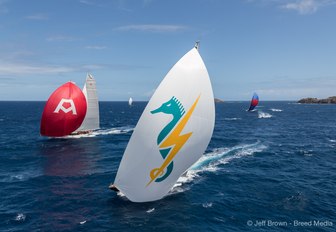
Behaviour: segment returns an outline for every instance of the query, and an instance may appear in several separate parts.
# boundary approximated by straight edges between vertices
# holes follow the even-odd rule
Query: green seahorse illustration
[[[158,108],[150,112],[154,114],[161,112],[166,114],[170,114],[174,117],[173,118],[162,130],[159,134],[157,140],[157,144],[160,145],[164,139],[168,136],[177,123],[185,113],[185,111],[183,106],[177,98],[173,96],[170,100],[164,103]],[[167,166],[166,171],[163,175],[163,172],[160,177],[156,179],[155,178],[155,182],[160,182],[167,178],[169,176],[173,169],[173,161]],[[171,147],[169,148],[164,148],[159,150],[162,157],[164,159],[166,158],[172,148]]]

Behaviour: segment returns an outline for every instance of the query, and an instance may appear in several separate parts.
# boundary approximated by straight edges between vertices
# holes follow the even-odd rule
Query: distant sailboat
[[[128,102],[129,106],[132,106],[133,101],[134,100],[130,97]]]
[[[85,117],[87,110],[87,106],[86,99],[81,89],[76,86],[73,82],[68,82],[63,85],[54,91],[49,98],[46,104],[42,115],[40,127],[40,134],[44,136],[53,137],[60,137],[69,135],[73,132],[80,127]]]
[[[163,198],[172,188],[180,176],[193,164],[200,158],[208,145],[213,132],[215,116],[214,99],[212,88],[207,70],[198,51],[198,44],[179,60],[168,73],[159,86],[148,103],[133,132],[120,164],[114,183],[110,185],[111,189],[122,192],[128,199],[134,202],[145,202],[157,200]]]
[[[87,74],[87,76],[85,84],[83,89],[83,93],[85,96],[87,104],[87,112],[84,119],[83,123],[81,125],[73,134],[81,134],[88,133],[93,130],[99,129],[100,125],[99,120],[99,106],[97,92],[96,86],[96,82],[94,78],[91,74]]]
[[[251,101],[250,106],[248,110],[249,111],[255,110],[253,109],[258,105],[259,101],[259,98],[257,94],[255,92],[254,94]]]

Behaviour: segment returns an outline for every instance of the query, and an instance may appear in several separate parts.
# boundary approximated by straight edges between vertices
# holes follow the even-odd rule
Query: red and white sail
[[[45,136],[54,137],[59,137],[69,135],[73,132],[80,127],[85,117],[87,109],[87,104],[86,99],[81,89],[72,82],[67,82],[54,91],[49,98],[46,104],[43,112],[41,121],[40,130],[41,135]]]

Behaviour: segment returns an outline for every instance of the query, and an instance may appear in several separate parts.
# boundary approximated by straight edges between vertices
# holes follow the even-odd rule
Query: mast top
[[[200,41],[196,41],[196,43],[194,47],[198,50],[200,45]]]

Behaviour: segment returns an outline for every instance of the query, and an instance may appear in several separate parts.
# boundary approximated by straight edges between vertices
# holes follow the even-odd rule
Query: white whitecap
[[[273,116],[271,114],[260,111],[258,113],[258,118],[270,118]]]
[[[24,213],[20,213],[16,215],[15,220],[18,221],[24,221],[26,219],[26,215],[22,214]]]
[[[280,109],[272,108],[270,110],[274,112],[282,112],[284,110]]]
[[[155,209],[156,208],[153,208],[146,211],[148,213],[152,213]]]
[[[205,208],[209,208],[212,207],[213,203],[211,202],[208,203],[208,202],[204,203],[201,205]]]
[[[124,195],[121,191],[118,191],[117,194],[119,197],[125,197],[125,193]]]
[[[241,118],[224,118],[224,120],[229,121],[241,120]]]
[[[80,223],[81,225],[86,223],[86,219],[85,221],[81,221]]]

